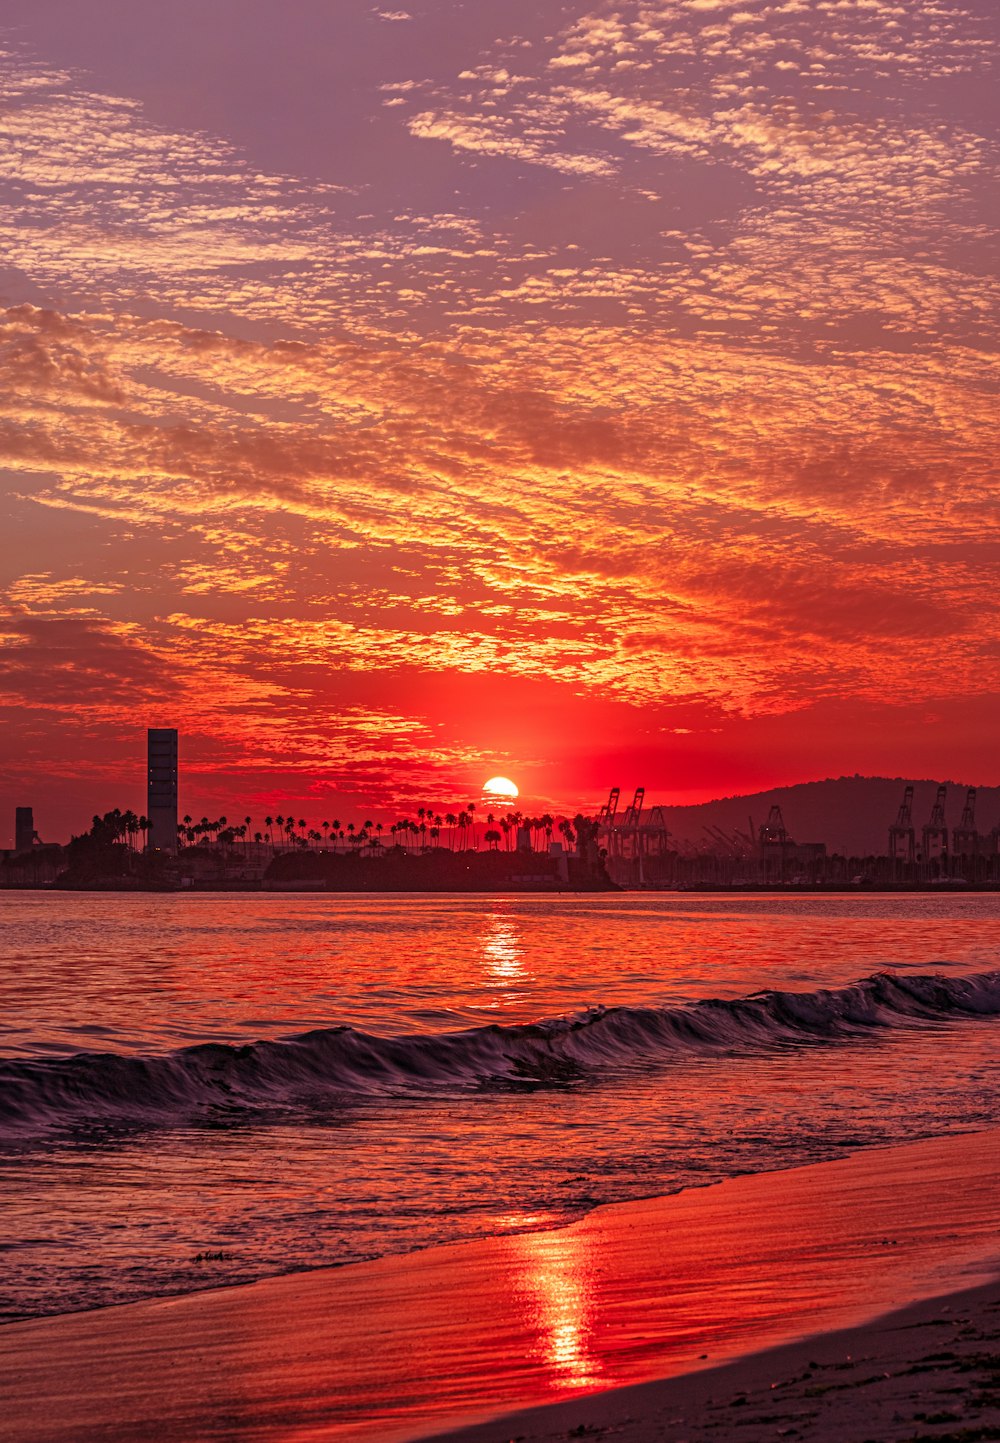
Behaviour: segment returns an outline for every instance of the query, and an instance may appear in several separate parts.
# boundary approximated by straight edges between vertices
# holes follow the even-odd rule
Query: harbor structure
[[[174,854],[177,849],[178,803],[178,730],[171,728],[150,728],[147,732],[147,817],[149,822],[148,851]]]

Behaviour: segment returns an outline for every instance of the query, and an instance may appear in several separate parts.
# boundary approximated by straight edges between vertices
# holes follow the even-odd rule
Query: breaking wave
[[[690,1058],[761,1053],[877,1036],[889,1029],[1000,1016],[1000,972],[964,977],[874,975],[846,988],[810,992],[766,991],[738,1000],[707,999],[664,1008],[611,1007],[524,1025],[491,1025],[454,1032],[380,1037],[343,1026],[247,1045],[202,1044],[158,1057],[84,1052],[64,1059],[0,1061],[0,1133],[13,1140],[68,1127],[168,1126],[209,1120],[217,1115],[307,1109],[322,1118],[347,1098],[432,1094],[454,1090],[568,1084],[611,1071]]]

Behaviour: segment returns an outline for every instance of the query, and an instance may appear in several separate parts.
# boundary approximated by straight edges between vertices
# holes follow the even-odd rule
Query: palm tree
[[[264,820],[267,831],[268,837],[272,851],[274,847],[273,834],[274,818],[268,814]]]
[[[449,812],[446,816],[445,819],[449,829],[448,841],[449,849],[453,851],[453,843],[454,829],[457,825],[458,819],[454,813]]]
[[[496,851],[502,834],[497,830],[489,827],[485,833],[485,839],[490,849]]]

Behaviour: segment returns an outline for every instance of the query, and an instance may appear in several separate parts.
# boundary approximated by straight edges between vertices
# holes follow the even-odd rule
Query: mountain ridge
[[[825,842],[828,852],[857,856],[886,854],[889,828],[895,821],[906,786],[914,786],[913,823],[918,836],[929,818],[939,785],[946,786],[945,820],[949,830],[959,825],[970,783],[923,778],[867,777],[857,774],[788,785],[696,804],[662,806],[665,821],[676,843],[705,850],[713,841],[706,828],[717,827],[726,833],[747,833],[751,816],[755,832],[766,820],[770,806],[780,805],[787,832],[797,842]],[[1000,824],[1000,786],[977,786],[976,825],[983,836]]]

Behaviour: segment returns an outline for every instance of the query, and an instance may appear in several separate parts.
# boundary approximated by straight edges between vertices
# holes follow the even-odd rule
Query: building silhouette
[[[20,854],[30,852],[33,848],[35,841],[35,831],[33,819],[33,809],[29,807],[16,807],[15,812],[15,853]]]
[[[149,821],[148,850],[174,854],[177,848],[178,802],[178,733],[176,729],[152,728],[147,730],[147,816]]]

